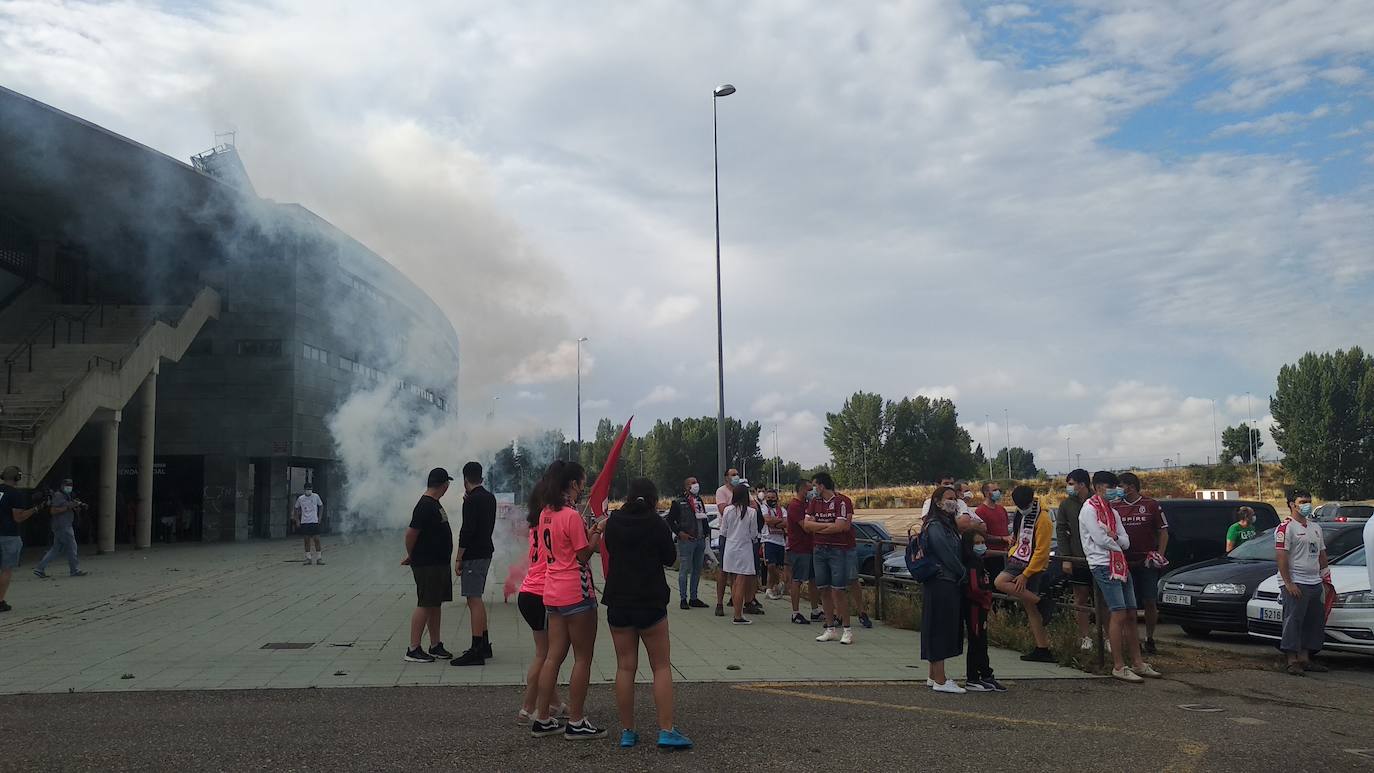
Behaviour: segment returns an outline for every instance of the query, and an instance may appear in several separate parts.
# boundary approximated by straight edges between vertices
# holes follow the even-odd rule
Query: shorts
[[[764,542],[763,546],[765,562],[771,566],[781,566],[785,564],[786,560],[786,551],[784,545],[770,542]]]
[[[540,632],[546,631],[547,621],[547,612],[541,595],[522,591],[518,594],[517,603],[518,610],[533,632]]]
[[[569,617],[578,615],[588,611],[595,611],[597,604],[595,597],[588,596],[573,604],[559,606],[545,605],[546,610],[550,613],[557,614],[562,617]]]
[[[452,575],[448,563],[439,565],[417,566],[411,567],[417,590],[417,607],[426,608],[439,608],[443,602],[451,602],[453,598]]]
[[[817,589],[846,589],[850,581],[849,572],[851,560],[854,551],[835,546],[816,545],[812,554],[814,574]]]
[[[2,536],[0,540],[0,571],[13,569],[19,566],[23,545],[22,538],[17,536]]]
[[[1095,566],[1091,568],[1091,573],[1102,596],[1102,601],[1110,611],[1115,612],[1137,609],[1138,607],[1133,585],[1128,574],[1126,581],[1117,581],[1109,579],[1111,570],[1105,566]]]
[[[1007,575],[1014,579],[1022,575],[1025,571],[1028,565],[1009,558],[1006,562],[1000,573]]]
[[[461,562],[460,585],[460,593],[465,598],[480,598],[484,594],[491,561],[490,557],[486,559],[466,559]]]
[[[1158,586],[1161,572],[1156,568],[1143,566],[1130,569],[1133,587],[1138,601],[1142,606],[1149,603],[1154,603],[1158,601]]]
[[[612,607],[608,607],[606,618],[608,626],[612,628],[646,630],[655,626],[667,617],[667,608]]]
[[[319,525],[318,521],[313,523],[304,523],[300,524],[300,534],[304,536],[317,536],[319,533]]]
[[[786,552],[786,561],[791,570],[792,583],[804,583],[812,580],[814,576],[813,557],[811,553],[804,553]]]

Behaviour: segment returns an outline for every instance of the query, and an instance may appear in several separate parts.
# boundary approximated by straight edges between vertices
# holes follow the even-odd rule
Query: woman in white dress
[[[725,537],[725,551],[722,557],[722,570],[733,575],[732,602],[734,613],[733,624],[747,625],[753,622],[743,616],[743,606],[746,600],[752,597],[755,578],[755,565],[754,546],[759,534],[757,508],[752,508],[749,487],[737,484],[733,493],[732,504],[725,509],[721,517],[722,530]]]

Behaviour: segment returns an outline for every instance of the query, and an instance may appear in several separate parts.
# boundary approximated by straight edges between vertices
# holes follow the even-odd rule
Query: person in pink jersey
[[[545,503],[538,485],[528,501],[527,523],[529,527],[529,567],[519,588],[517,603],[518,609],[532,631],[535,644],[535,653],[528,670],[523,704],[518,716],[522,723],[532,721],[536,713],[540,674],[548,652],[547,613],[543,598],[547,563],[545,553],[541,551],[538,524]],[[552,702],[558,706],[550,711],[555,718],[566,716],[567,706],[558,699],[556,684]]]
[[[604,737],[607,730],[595,726],[586,718],[584,710],[589,684],[597,630],[597,602],[589,562],[601,541],[602,523],[589,528],[575,507],[586,487],[586,476],[581,464],[566,462],[551,471],[541,483],[544,506],[539,518],[538,536],[545,569],[543,602],[548,613],[548,652],[541,671],[538,709],[531,726],[531,734],[537,738],[558,734],[561,726],[550,715],[559,671],[571,647],[574,659],[569,688],[568,724],[560,729],[567,740],[584,740]]]

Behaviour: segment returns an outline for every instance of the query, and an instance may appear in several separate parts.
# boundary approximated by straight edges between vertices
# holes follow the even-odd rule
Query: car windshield
[[[1259,534],[1237,547],[1228,554],[1228,558],[1243,560],[1259,560],[1276,561],[1275,549],[1273,536],[1275,529],[1269,529]]]
[[[1335,561],[1333,565],[1348,566],[1358,566],[1363,567],[1367,565],[1366,550],[1364,546]]]
[[[1374,515],[1374,506],[1366,505],[1349,505],[1341,506],[1336,512],[1336,517],[1367,519]]]

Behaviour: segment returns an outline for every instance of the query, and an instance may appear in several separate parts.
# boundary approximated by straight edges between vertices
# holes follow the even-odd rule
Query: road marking
[[[1267,721],[1258,718],[1250,717],[1232,717],[1230,720],[1238,724],[1247,725],[1258,725],[1267,724]]]
[[[914,713],[953,717],[980,722],[992,721],[1013,726],[1044,728],[1059,730],[1096,732],[1155,739],[1159,736],[1154,732],[1138,731],[1102,724],[1077,724],[1047,720],[1001,716],[993,714],[901,704],[807,692],[790,687],[784,687],[778,682],[731,685],[735,689],[826,702],[878,708]],[[1162,769],[1166,773],[1192,773],[1209,747],[1199,742],[1181,740],[1176,748],[1181,755]],[[807,687],[842,686],[846,687],[888,685],[893,683],[871,682],[829,683],[809,683]],[[1357,755],[1362,752],[1348,749]]]

